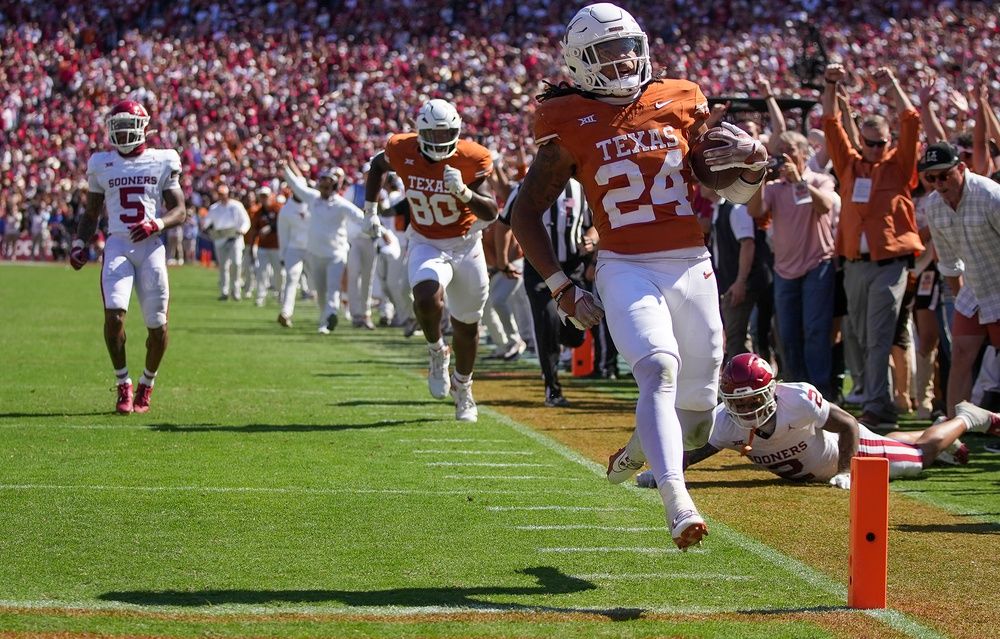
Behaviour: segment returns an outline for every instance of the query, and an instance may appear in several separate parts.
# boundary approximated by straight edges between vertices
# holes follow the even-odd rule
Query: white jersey
[[[805,383],[777,383],[775,391],[777,406],[774,431],[768,436],[756,432],[751,444],[752,450],[747,456],[754,465],[787,479],[802,481],[827,481],[836,474],[839,456],[839,435],[823,430],[830,413],[830,405],[812,385]],[[714,448],[740,451],[748,439],[749,431],[740,427],[721,403],[715,410],[713,428],[709,441]]]
[[[108,215],[109,234],[128,236],[131,227],[146,220],[156,219],[160,211],[164,192],[169,189],[179,188],[179,178],[181,167],[179,154],[174,149],[147,149],[135,157],[125,157],[114,151],[96,152],[89,158],[87,171],[89,192],[103,194]]]
[[[281,208],[278,215],[278,225],[279,245],[282,251],[289,249],[305,250],[308,243],[309,215],[309,208],[305,203],[289,198]]]

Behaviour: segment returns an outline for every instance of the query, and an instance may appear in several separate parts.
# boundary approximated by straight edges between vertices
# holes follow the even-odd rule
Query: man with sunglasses
[[[887,88],[897,107],[901,130],[896,146],[891,146],[892,139],[887,120],[878,114],[865,118],[860,124],[861,152],[853,148],[841,123],[837,99],[837,87],[846,75],[840,64],[830,64],[825,71],[826,87],[822,98],[824,131],[830,157],[839,180],[842,205],[836,240],[837,253],[844,261],[844,283],[850,318],[865,356],[862,393],[863,414],[858,421],[871,429],[895,428],[896,408],[889,388],[888,365],[897,320],[907,281],[907,268],[913,264],[914,253],[923,249],[916,224],[914,204],[909,194],[917,183],[916,179],[920,118],[891,70],[883,66],[874,73],[875,79]]]
[[[954,319],[952,327],[952,360],[947,392],[948,414],[954,416],[955,404],[969,399],[972,387],[974,363],[986,339],[995,347],[1000,347],[1000,256],[996,253],[1000,243],[1000,185],[989,178],[972,173],[961,159],[960,151],[945,141],[928,146],[918,165],[921,177],[931,191],[926,200],[927,219],[939,258],[938,269],[956,294]]]

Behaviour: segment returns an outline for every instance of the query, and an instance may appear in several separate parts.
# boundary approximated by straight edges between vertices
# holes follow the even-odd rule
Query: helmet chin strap
[[[746,443],[742,447],[740,451],[740,456],[747,456],[753,449],[751,445],[755,434],[756,428],[750,430]]]

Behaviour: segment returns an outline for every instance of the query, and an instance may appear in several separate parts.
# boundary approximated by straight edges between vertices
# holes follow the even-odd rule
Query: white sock
[[[445,347],[445,343],[443,337],[439,337],[439,339],[435,342],[428,342],[429,348],[436,351],[440,351]]]
[[[456,371],[453,376],[455,381],[463,385],[470,383],[472,379],[472,374],[464,375],[461,374]]]
[[[116,379],[116,383],[120,385],[124,383],[131,383],[131,379],[129,377],[128,368],[127,367],[115,370]]]
[[[140,378],[139,383],[151,387],[154,385],[155,379],[157,372],[151,372],[147,369],[144,369],[143,373]]]

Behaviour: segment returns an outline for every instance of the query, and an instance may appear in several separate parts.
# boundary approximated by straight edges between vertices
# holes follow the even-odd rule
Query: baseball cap
[[[959,163],[960,159],[958,151],[954,146],[946,142],[938,142],[928,146],[925,151],[918,164],[918,171],[922,172],[947,169],[953,167]]]
[[[344,178],[345,175],[344,170],[338,167],[334,167],[334,168],[321,171],[318,177],[320,179],[329,178],[335,181],[339,180]]]

